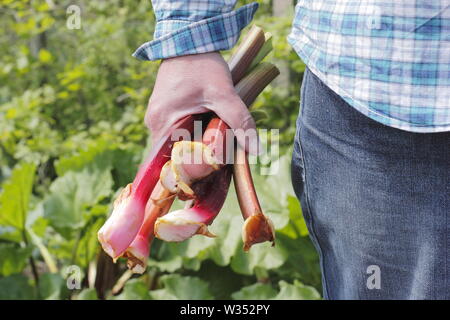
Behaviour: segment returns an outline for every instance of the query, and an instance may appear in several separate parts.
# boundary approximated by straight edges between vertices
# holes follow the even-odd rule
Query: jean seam
[[[318,253],[320,258],[320,262],[322,274],[322,285],[324,293],[324,297],[329,300],[328,285],[326,281],[327,277],[325,275],[325,261],[322,249],[322,247],[316,234],[317,234],[314,221],[311,210],[309,193],[308,192],[309,187],[308,186],[305,151],[302,146],[301,138],[301,133],[303,126],[299,126],[298,144],[299,146],[301,155],[300,160],[302,162],[303,172],[304,186],[303,191],[305,196],[305,200],[307,209],[307,214],[309,218],[310,223],[310,233],[312,241],[315,242]],[[305,83],[302,87],[301,94],[301,104],[300,117],[303,117],[304,107],[305,103],[304,94]]]

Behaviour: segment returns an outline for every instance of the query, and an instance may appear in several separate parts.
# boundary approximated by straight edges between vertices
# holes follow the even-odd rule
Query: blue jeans
[[[307,70],[304,76],[301,98],[301,109],[297,124],[292,166],[292,178],[295,191],[300,200],[311,238],[320,256],[324,297],[328,299],[450,299],[450,232],[449,228],[450,170],[450,132],[425,134],[407,132],[379,124],[355,110],[319,80],[311,71]]]

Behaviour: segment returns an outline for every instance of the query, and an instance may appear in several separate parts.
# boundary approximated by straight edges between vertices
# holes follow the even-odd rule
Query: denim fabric
[[[450,233],[449,226],[450,204],[450,133],[413,133],[386,126],[367,117],[353,108],[318,79],[310,70],[305,73],[302,89],[300,114],[298,118],[292,165],[292,179],[295,191],[300,199],[311,237],[320,255],[325,299],[450,299]]]

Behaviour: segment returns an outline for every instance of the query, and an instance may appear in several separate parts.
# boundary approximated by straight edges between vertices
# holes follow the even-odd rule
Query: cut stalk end
[[[180,210],[172,212],[162,217],[158,218],[155,224],[155,236],[162,240],[170,242],[180,242],[188,239],[197,234],[204,235],[210,237],[214,237],[216,236],[209,232],[207,226],[202,222],[196,221],[194,220],[199,220],[190,208],[187,210]]]
[[[242,238],[244,243],[243,247],[244,251],[248,251],[252,245],[263,242],[268,241],[272,242],[272,246],[274,246],[275,240],[275,234],[274,227],[272,221],[268,217],[261,213],[248,217],[244,223],[242,231]]]
[[[147,261],[149,254],[149,240],[139,235],[133,242],[133,246],[127,249],[127,250],[122,257],[127,258],[127,266],[133,273],[142,274],[146,269],[147,265]]]

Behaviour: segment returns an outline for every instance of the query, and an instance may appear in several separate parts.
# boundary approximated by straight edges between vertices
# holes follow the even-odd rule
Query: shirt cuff
[[[258,7],[258,3],[255,2],[241,7],[236,10],[210,18],[201,20],[193,23],[189,21],[175,20],[164,20],[157,23],[155,30],[155,39],[141,45],[132,55],[141,60],[155,60],[162,59],[184,55],[195,54],[231,49],[236,43],[239,38],[241,30],[251,21]]]

